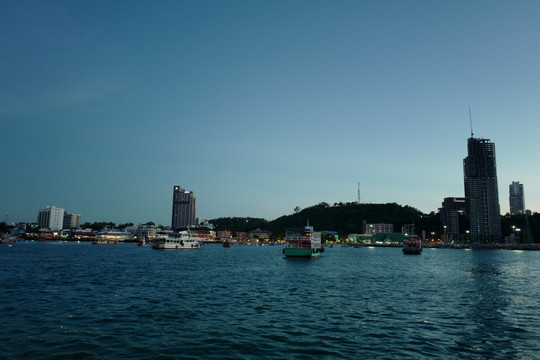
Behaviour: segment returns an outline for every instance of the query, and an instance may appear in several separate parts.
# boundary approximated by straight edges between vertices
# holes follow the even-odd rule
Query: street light
[[[443,242],[446,243],[448,242],[447,231],[447,226],[445,225],[443,226],[444,230]]]

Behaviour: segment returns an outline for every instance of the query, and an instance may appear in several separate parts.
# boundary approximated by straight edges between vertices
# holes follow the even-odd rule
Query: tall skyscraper
[[[509,186],[509,194],[510,214],[514,215],[519,214],[523,214],[525,213],[524,190],[523,185],[518,182],[513,182]]]
[[[171,228],[175,230],[180,228],[184,228],[190,226],[195,225],[196,211],[196,200],[193,192],[182,189],[180,186],[173,186],[173,196],[172,217]]]
[[[498,191],[495,150],[495,144],[488,139],[473,138],[472,136],[468,140],[468,155],[464,160],[464,178],[465,196],[469,201],[470,213],[469,211],[471,229],[470,232],[474,241],[489,242],[496,242],[501,240],[501,218]]]

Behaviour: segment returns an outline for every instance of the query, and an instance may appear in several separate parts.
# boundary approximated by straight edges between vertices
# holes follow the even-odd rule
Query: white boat
[[[133,235],[129,232],[124,230],[108,229],[104,229],[96,234],[96,243],[105,244],[117,243],[120,242],[133,240]]]
[[[195,250],[200,248],[200,243],[197,238],[192,236],[190,232],[184,231],[178,233],[164,234],[154,239],[152,248],[158,250]]]

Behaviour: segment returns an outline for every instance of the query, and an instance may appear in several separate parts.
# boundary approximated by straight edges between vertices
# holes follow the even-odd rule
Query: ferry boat
[[[200,248],[200,244],[197,238],[192,236],[188,231],[183,231],[179,233],[171,233],[155,238],[153,242],[152,248],[156,250],[195,250]]]
[[[96,234],[96,242],[103,244],[114,244],[120,242],[126,241],[130,241],[133,239],[133,235],[127,231],[123,230],[109,229],[104,229]]]
[[[313,227],[308,225],[303,228],[286,229],[285,240],[286,243],[282,253],[287,257],[292,257],[311,258],[320,256],[325,251],[321,244],[321,233],[313,231]]]
[[[404,254],[421,254],[422,250],[421,242],[419,238],[416,236],[409,236],[404,239],[403,246],[402,250]]]

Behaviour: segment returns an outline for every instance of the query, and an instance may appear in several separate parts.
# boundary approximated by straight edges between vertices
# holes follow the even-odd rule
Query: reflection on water
[[[522,270],[525,265],[522,258],[511,252],[487,250],[476,250],[469,253],[463,270],[468,277],[468,287],[464,288],[462,305],[466,311],[468,325],[463,329],[463,333],[455,341],[461,352],[466,353],[488,359],[499,358],[521,358],[533,355],[523,343],[529,344],[528,336],[532,336],[521,325],[519,319],[514,316],[510,307],[513,303],[534,300],[528,297],[523,291],[513,292],[513,282],[523,282],[515,276],[517,268]],[[520,344],[520,349],[516,348],[514,344]]]

